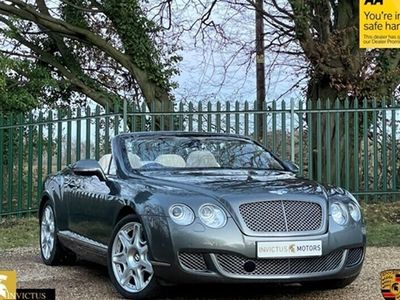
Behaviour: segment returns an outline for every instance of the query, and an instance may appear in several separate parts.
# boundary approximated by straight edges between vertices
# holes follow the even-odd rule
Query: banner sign
[[[360,37],[360,48],[400,48],[400,0],[360,0],[360,13],[359,17],[360,23],[359,27]]]

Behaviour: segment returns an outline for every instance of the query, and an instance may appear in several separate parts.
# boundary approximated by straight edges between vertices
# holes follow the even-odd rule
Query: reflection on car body
[[[282,161],[255,141],[239,135],[180,132],[142,133],[121,134],[112,140],[112,153],[106,154],[99,160],[82,160],[47,178],[40,207],[41,256],[44,262],[50,265],[75,259],[77,254],[91,260],[107,265],[112,283],[124,297],[137,299],[155,296],[159,283],[242,282],[316,283],[330,287],[342,287],[351,283],[361,271],[365,252],[365,228],[357,200],[346,190],[295,176],[296,167],[292,162]]]

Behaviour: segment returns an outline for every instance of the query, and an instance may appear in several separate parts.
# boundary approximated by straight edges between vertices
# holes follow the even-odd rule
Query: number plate
[[[257,242],[257,258],[276,258],[295,257],[299,257],[322,256],[322,242],[319,240],[315,241],[299,241],[277,242]]]

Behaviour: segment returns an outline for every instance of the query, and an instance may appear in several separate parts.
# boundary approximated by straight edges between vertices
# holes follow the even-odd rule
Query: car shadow
[[[281,298],[285,299],[290,298],[296,298],[300,296],[305,296],[310,293],[313,293],[315,290],[309,287],[304,287],[299,284],[282,285],[278,284],[200,284],[196,285],[181,285],[166,287],[163,288],[162,295],[159,299],[234,299],[274,299]]]

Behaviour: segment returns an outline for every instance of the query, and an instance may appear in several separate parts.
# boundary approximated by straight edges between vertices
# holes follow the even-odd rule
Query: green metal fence
[[[256,111],[257,104],[248,102],[182,103],[175,104],[173,113],[164,108],[160,111],[155,110],[155,105],[131,108],[126,105],[111,108],[89,107],[79,109],[38,111],[25,115],[0,115],[0,210],[0,217],[10,215],[19,216],[36,212],[41,195],[41,188],[46,175],[61,169],[72,162],[85,158],[99,159],[103,155],[110,152],[110,138],[123,131],[169,130],[223,132],[241,134],[255,137],[283,159],[291,159],[300,166],[299,176],[315,179],[327,183],[343,186],[357,195],[362,201],[377,200],[385,201],[400,199],[400,107],[393,101],[348,101],[288,102],[284,101],[265,103],[262,111]],[[260,125],[260,114],[262,118],[262,129]]]

